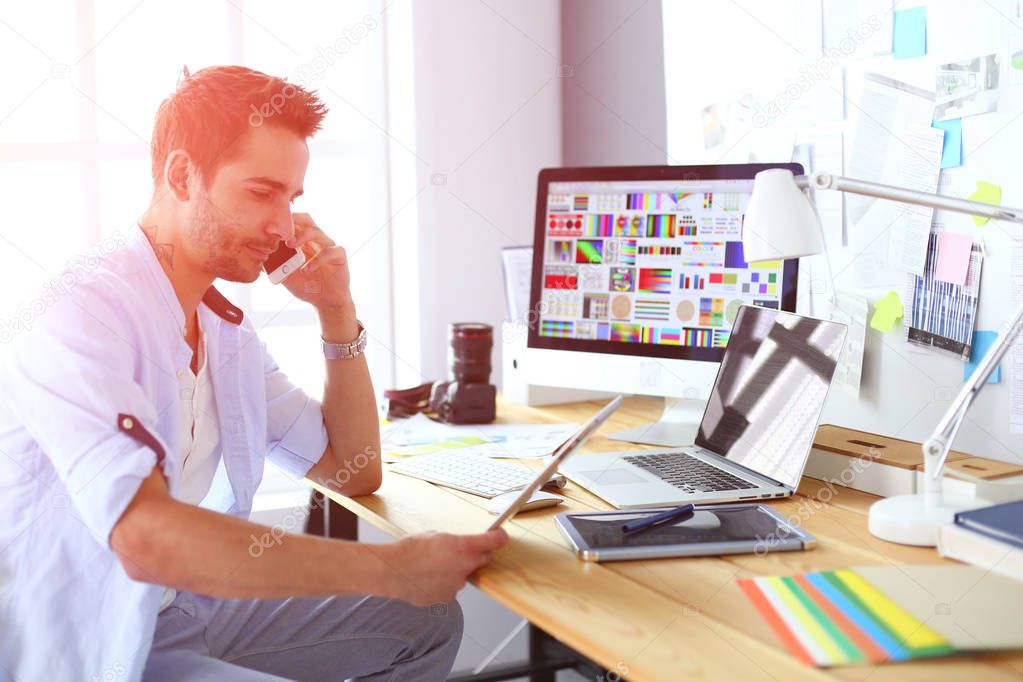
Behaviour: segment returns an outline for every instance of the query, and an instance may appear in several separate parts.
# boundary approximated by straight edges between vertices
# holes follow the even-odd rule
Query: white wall
[[[391,150],[394,270],[396,385],[409,387],[427,379],[441,380],[447,376],[447,325],[459,321],[483,321],[496,327],[492,383],[500,384],[500,325],[506,314],[500,255],[501,246],[529,244],[532,240],[537,174],[540,168],[561,164],[560,3],[550,0],[465,2],[458,0],[399,0],[388,8],[391,67],[389,133],[397,139]],[[458,595],[466,618],[466,632],[454,671],[468,672],[487,661],[522,620],[470,586]],[[527,654],[526,632],[522,629],[489,665],[523,661]],[[410,78],[392,71],[405,46],[392,43],[411,40]],[[403,107],[414,107],[414,131],[403,128]],[[373,542],[386,539],[360,523],[360,534]]]
[[[572,76],[563,80],[563,166],[663,165],[666,158],[666,119],[661,4],[660,0],[562,0],[563,62],[572,65]]]
[[[398,384],[411,385],[423,378],[440,379],[446,376],[447,325],[455,321],[488,322],[497,328],[492,383],[500,384],[500,323],[506,316],[500,264],[500,247],[532,243],[537,171],[543,167],[561,164],[561,85],[557,69],[560,62],[560,4],[549,0],[468,2],[441,0],[413,3],[414,61],[417,171],[418,273],[396,272],[395,297],[417,297],[421,319],[418,357],[397,358]],[[396,335],[401,336],[407,321],[396,319]]]

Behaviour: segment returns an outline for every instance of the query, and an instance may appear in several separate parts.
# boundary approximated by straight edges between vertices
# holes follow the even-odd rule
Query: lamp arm
[[[1003,327],[989,352],[982,359],[967,382],[963,386],[949,408],[939,421],[934,431],[922,445],[925,463],[925,483],[940,476],[941,470],[956,434],[969,408],[1013,343],[1023,329],[1023,303],[1021,303]],[[934,461],[934,466],[928,468],[928,461]]]
[[[965,199],[934,194],[834,175],[824,172],[817,172],[808,178],[804,176],[796,179],[799,186],[834,190],[935,208],[1023,224],[1023,209],[1017,209]]]

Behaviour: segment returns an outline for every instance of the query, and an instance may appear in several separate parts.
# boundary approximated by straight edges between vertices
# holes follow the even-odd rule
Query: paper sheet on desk
[[[854,96],[855,121],[849,156],[848,173],[850,177],[906,188],[927,193],[936,193],[939,178],[944,131],[931,127],[934,93],[877,74],[867,73],[860,76]],[[846,198],[851,243],[860,251],[856,267],[858,284],[868,287],[885,286],[902,283],[905,271],[922,275],[934,209],[850,194]]]
[[[506,247],[502,249],[501,258],[504,279],[508,320],[524,324],[528,323],[528,316],[533,252],[531,247]]]
[[[549,455],[578,429],[579,424],[504,424],[454,425],[436,422],[421,414],[417,414],[411,418],[398,422],[381,435],[384,461],[393,461],[398,458],[432,453],[450,449],[455,449],[494,458],[541,458]]]

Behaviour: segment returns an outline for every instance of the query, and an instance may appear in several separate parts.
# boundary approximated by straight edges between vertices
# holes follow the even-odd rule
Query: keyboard
[[[627,456],[624,460],[653,474],[675,487],[689,493],[712,492],[731,490],[750,489],[758,486],[694,457],[677,452]]]
[[[538,472],[522,464],[492,459],[484,456],[452,450],[428,455],[421,455],[394,463],[389,466],[391,471],[487,498],[491,498],[504,493],[525,488],[536,478]],[[550,481],[560,487],[564,487],[566,480],[564,476],[558,475]]]

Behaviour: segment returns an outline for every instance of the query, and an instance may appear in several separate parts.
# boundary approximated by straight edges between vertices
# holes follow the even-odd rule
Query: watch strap
[[[357,321],[359,331],[357,336],[353,341],[342,343],[331,343],[326,341],[322,341],[322,346],[325,357],[329,360],[341,360],[357,358],[363,354],[367,344],[367,333],[361,321]]]

